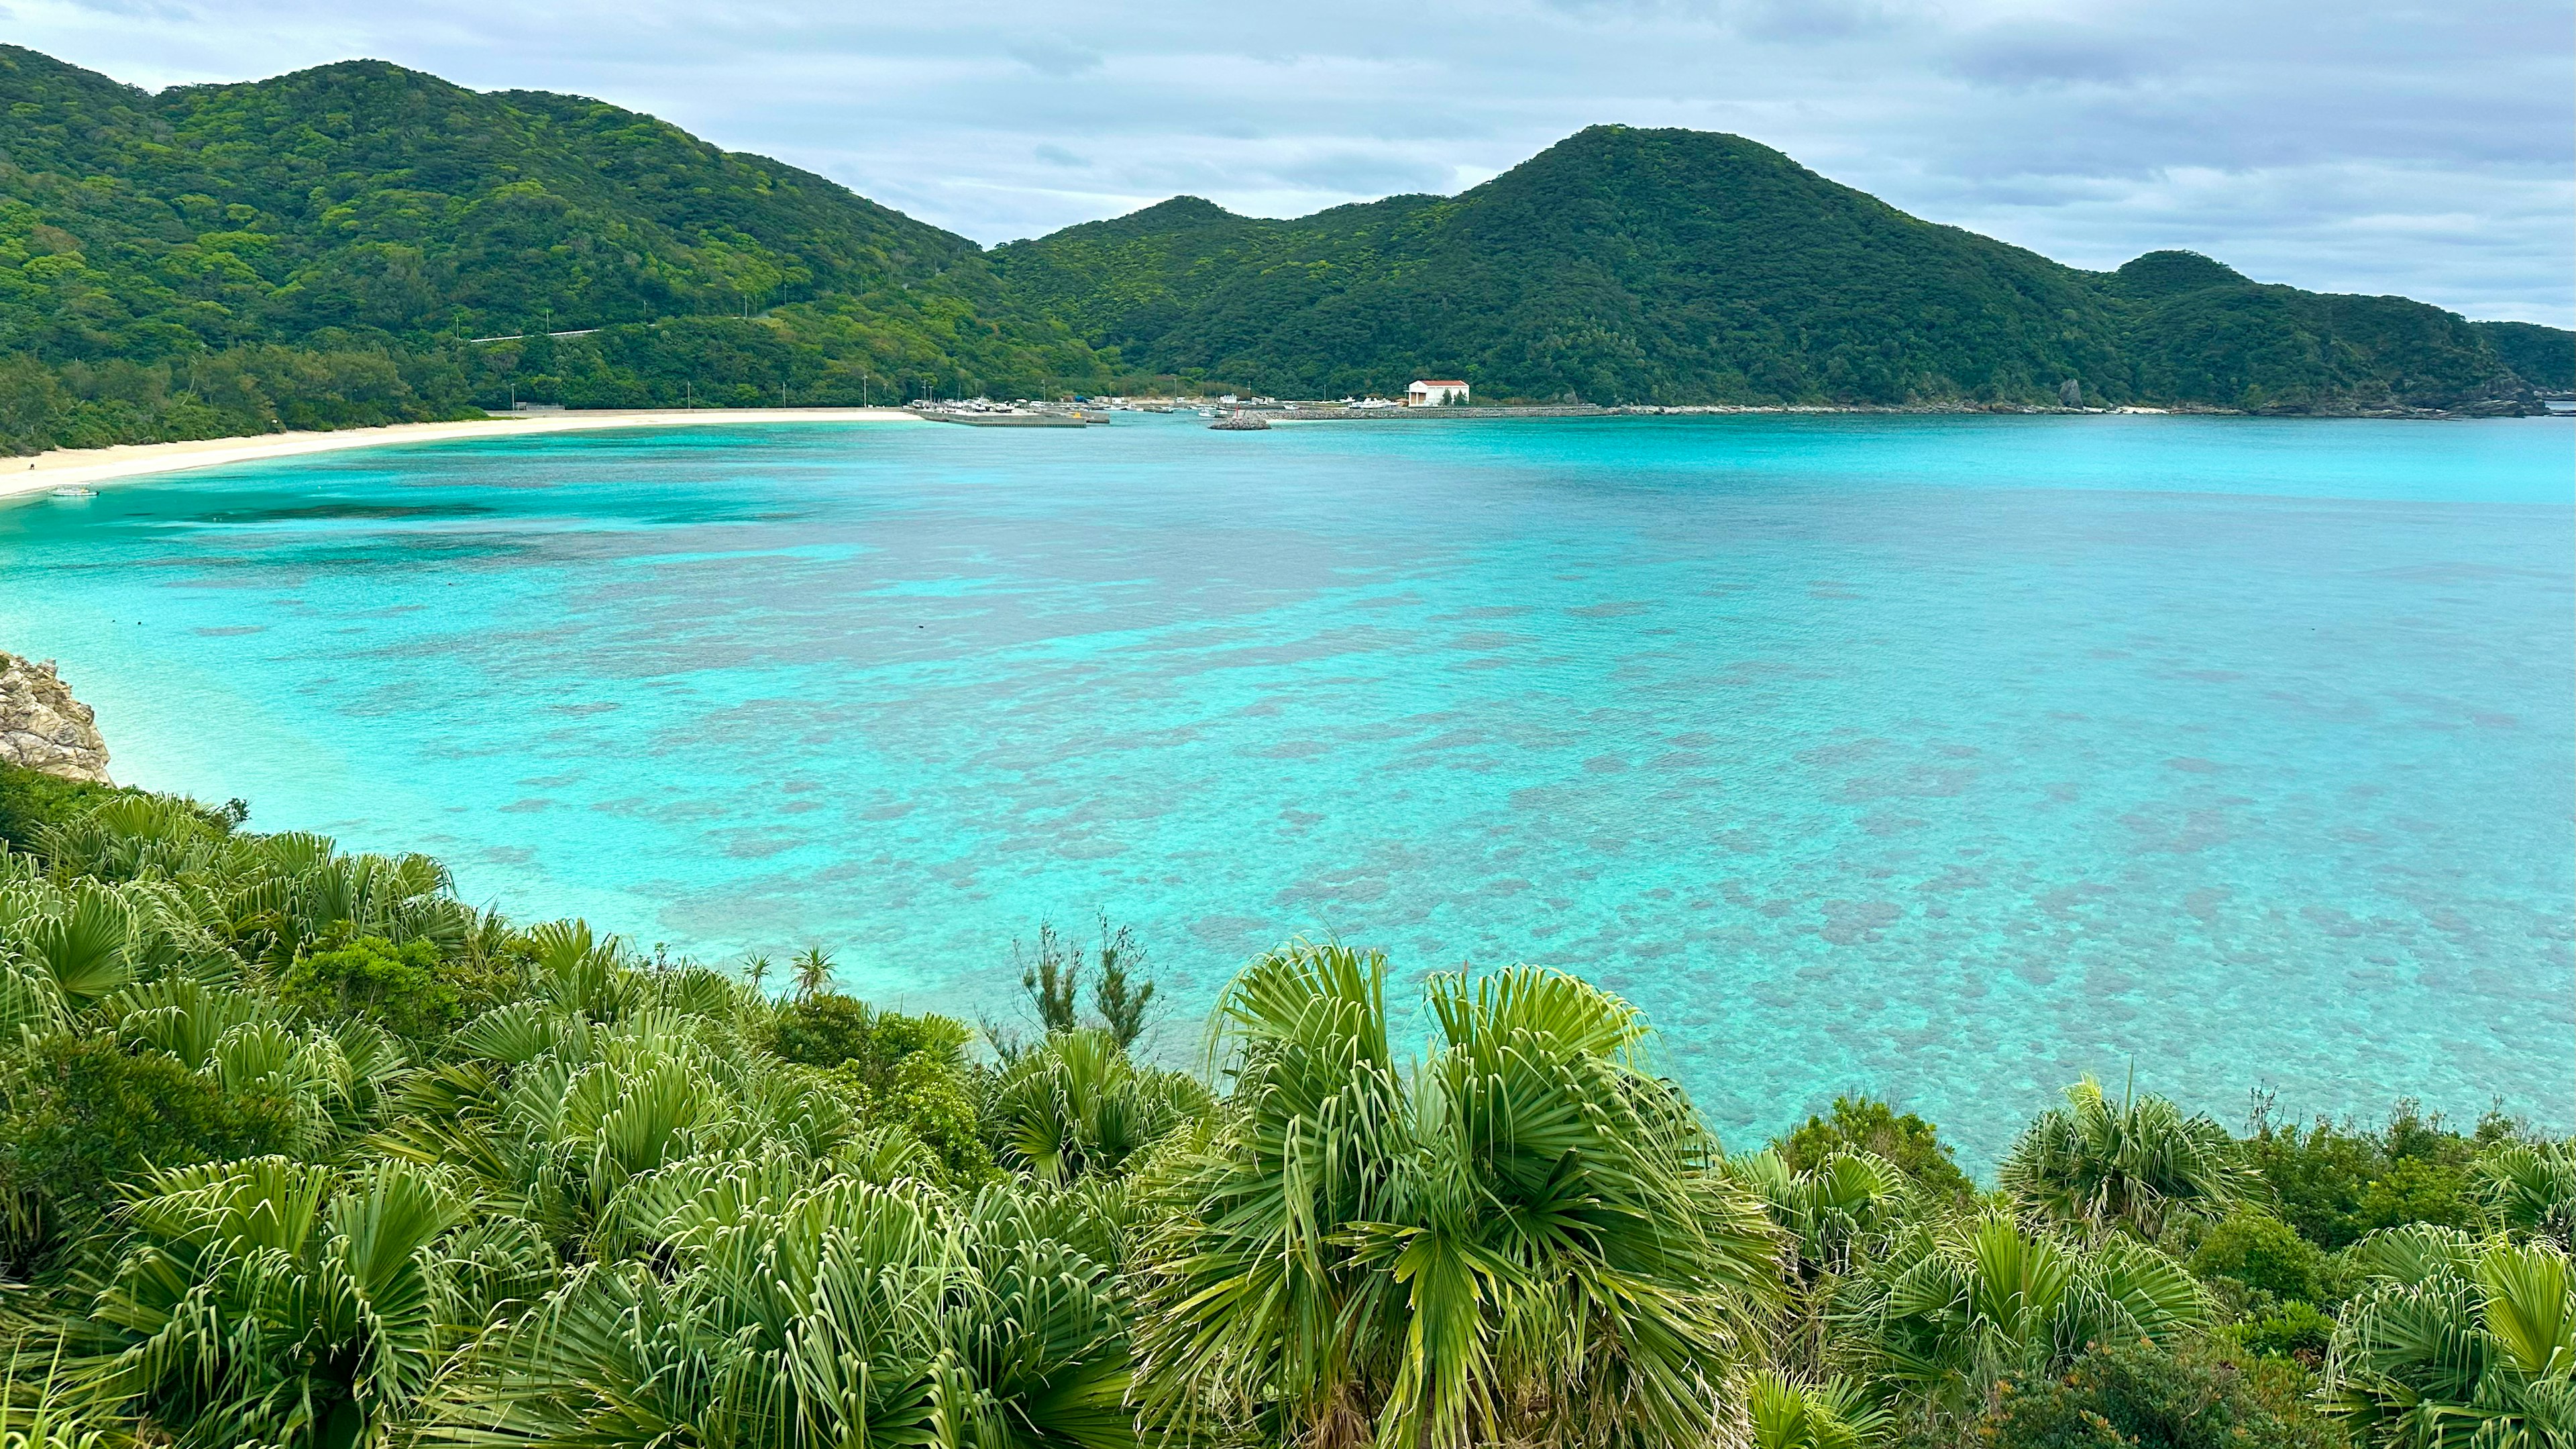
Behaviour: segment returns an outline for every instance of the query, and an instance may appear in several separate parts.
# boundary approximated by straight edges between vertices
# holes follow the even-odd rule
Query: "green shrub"
[[[877,1009],[839,992],[817,991],[786,1004],[772,1028],[768,1044],[773,1053],[786,1060],[823,1068],[852,1063],[863,1080],[879,1084],[907,1058],[921,1053],[963,1069],[965,1046],[973,1034],[962,1022],[934,1015],[913,1016]]]
[[[25,848],[42,829],[71,820],[110,800],[138,792],[119,787],[69,779],[26,768],[0,765],[0,848]]]
[[[904,1057],[888,1072],[868,1073],[855,1059],[827,1070],[826,1079],[864,1124],[899,1126],[929,1149],[953,1184],[971,1184],[993,1176],[996,1171],[990,1146],[984,1139],[980,1108],[981,1094],[970,1072],[930,1054],[918,1053]]]
[[[2301,1374],[2288,1364],[2233,1362],[2207,1343],[2168,1349],[2140,1342],[2092,1346],[2064,1375],[2007,1380],[1968,1441],[2003,1449],[2323,1449],[2341,1442],[2339,1433],[2300,1396]]]
[[[397,944],[380,936],[358,937],[344,945],[298,956],[279,977],[279,994],[284,1003],[295,1010],[328,1017],[354,1016],[372,1020],[399,1035],[420,1040],[441,1036],[468,1017],[462,992],[444,973],[436,944],[420,937]]]
[[[2474,1220],[2469,1165],[2489,1145],[2516,1137],[2519,1124],[2492,1112],[2480,1120],[2473,1134],[2459,1133],[2409,1099],[2399,1103],[2377,1132],[2319,1117],[2304,1127],[2272,1121],[2269,1102],[2259,1104],[2241,1149],[2248,1164],[2263,1178],[2279,1217],[2314,1245],[2330,1250],[2345,1248],[2371,1231],[2415,1221],[2460,1225]]]
[[[6,1117],[0,1117],[0,1173],[17,1215],[7,1253],[20,1264],[62,1235],[96,1231],[123,1185],[138,1181],[146,1170],[261,1154],[289,1139],[294,1127],[294,1107],[283,1099],[262,1094],[228,1094],[165,1052],[133,1049],[110,1035],[62,1036],[37,1041],[6,1081]]]
[[[2206,1280],[2228,1280],[2246,1289],[2258,1290],[2280,1300],[2294,1300],[2314,1304],[2330,1301],[2331,1262],[2321,1251],[2272,1213],[2241,1205],[2207,1233],[2189,1261],[2195,1274]]]
[[[2231,1335],[2247,1352],[2264,1357],[2291,1359],[2312,1368],[2322,1362],[2331,1342],[2336,1325],[2335,1320],[2308,1302],[2289,1301],[2249,1323],[2239,1325]]]
[[[1913,1113],[1898,1114],[1889,1103],[1864,1095],[1857,1098],[1836,1096],[1829,1117],[1816,1115],[1773,1144],[1792,1171],[1806,1171],[1845,1151],[1869,1152],[1892,1162],[1925,1187],[1937,1192],[1965,1196],[1974,1193],[1974,1182],[1956,1165],[1953,1148],[1939,1140],[1937,1126]]]
[[[2468,1171],[2460,1166],[2410,1157],[2393,1160],[2361,1188],[2351,1219],[2362,1233],[2413,1223],[2465,1228],[2476,1225],[2480,1213]]]
[[[39,831],[81,818],[102,805],[121,798],[169,800],[218,831],[229,831],[248,819],[248,805],[237,798],[219,807],[208,807],[195,801],[157,795],[141,789],[70,779],[18,766],[0,765],[0,849],[30,849]]]
[[[963,1023],[942,1016],[880,1011],[837,991],[813,991],[785,1005],[768,1033],[768,1049],[785,1060],[826,1069],[830,1082],[862,1120],[904,1127],[933,1151],[950,1173],[967,1180],[990,1174],[993,1160],[980,1130],[980,1092],[963,1051],[972,1033]]]

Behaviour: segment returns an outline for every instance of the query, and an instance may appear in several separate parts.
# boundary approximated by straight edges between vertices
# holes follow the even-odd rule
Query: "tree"
[[[1130,925],[1112,926],[1104,911],[1099,918],[1100,943],[1095,957],[1042,920],[1033,951],[1015,939],[1012,951],[1021,970],[1021,986],[1038,1016],[1043,1033],[1051,1035],[1079,1030],[1080,983],[1086,970],[1097,970],[1091,999],[1101,1024],[1123,1050],[1133,1045],[1145,1031],[1155,984],[1135,974],[1145,958]],[[1018,1045],[1004,1033],[986,1030],[999,1049]]]
[[[816,945],[810,945],[793,958],[792,965],[795,994],[801,998],[810,998],[828,990],[834,975],[832,955]]]
[[[1102,940],[1098,956],[1099,975],[1094,987],[1094,1005],[1120,1050],[1130,1049],[1143,1033],[1156,987],[1149,978],[1130,984],[1130,967],[1142,964],[1143,952],[1134,942],[1132,928],[1121,924],[1113,933],[1104,912],[1100,921]]]
[[[1834,1367],[1831,1344],[1836,1328],[1837,1299],[1845,1276],[1883,1252],[1898,1230],[1918,1211],[1918,1189],[1893,1163],[1866,1153],[1842,1152],[1805,1171],[1792,1171],[1778,1151],[1768,1150],[1745,1158],[1729,1159],[1725,1171],[1759,1197],[1784,1239],[1783,1276],[1787,1292],[1783,1316],[1773,1336],[1776,1362],[1818,1374]]]
[[[1871,1403],[1856,1383],[1830,1378],[1801,1383],[1768,1369],[1753,1374],[1746,1402],[1754,1449],[1860,1449],[1885,1437],[1893,1418],[1885,1407]]]
[[[1777,1290],[1770,1229],[1755,1204],[1718,1171],[1715,1145],[1676,1088],[1643,1070],[1646,1026],[1628,1005],[1568,975],[1522,967],[1478,978],[1433,976],[1424,993],[1439,1035],[1410,1078],[1398,1069],[1387,1034],[1382,955],[1297,942],[1254,961],[1226,989],[1219,1008],[1233,1084],[1212,1137],[1170,1168],[1166,1215],[1142,1248],[1139,1395],[1148,1418],[1185,1432],[1211,1421],[1298,1444],[1388,1443],[1439,1449],[1493,1441],[1698,1443],[1725,1415],[1728,1371]]]
[[[2152,1242],[2176,1216],[2213,1217],[2223,1214],[2252,1180],[2226,1131],[2205,1115],[2188,1116],[2165,1097],[2128,1095],[2114,1106],[2094,1079],[2088,1077],[2066,1090],[2067,1106],[2043,1113],[2015,1141],[1998,1173],[1998,1185],[2059,1219],[2099,1231],[2120,1226]]]
[[[2279,1300],[2320,1304],[2332,1301],[2333,1261],[2274,1215],[2241,1202],[2228,1216],[2210,1229],[2191,1254],[2190,1265],[2204,1280],[2224,1280]]]
[[[1069,947],[1049,922],[1041,921],[1035,952],[1023,962],[1022,984],[1039,1015],[1044,1030],[1050,1034],[1074,1030],[1078,1024],[1076,1002],[1082,954],[1078,947]],[[1018,942],[1014,942],[1015,957],[1022,951]]]

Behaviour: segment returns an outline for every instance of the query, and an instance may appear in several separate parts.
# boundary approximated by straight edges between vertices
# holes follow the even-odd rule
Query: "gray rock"
[[[20,766],[68,778],[112,784],[107,770],[108,750],[95,724],[94,710],[76,700],[50,661],[37,662],[0,650],[0,764]]]

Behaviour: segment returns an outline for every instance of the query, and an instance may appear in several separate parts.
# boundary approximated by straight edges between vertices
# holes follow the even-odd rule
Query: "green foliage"
[[[2421,1220],[2462,1227],[2478,1221],[2479,1207],[2469,1168],[2485,1148],[2510,1141],[2513,1124],[2491,1115],[2470,1135],[2460,1134],[2409,1102],[2400,1102],[2384,1126],[2375,1131],[2319,1118],[2305,1126],[2274,1121],[2268,1103],[2259,1103],[2241,1150],[2242,1159],[2259,1175],[2279,1215],[2309,1241],[2329,1250],[2346,1247],[2371,1232]]]
[[[1858,1384],[1833,1378],[1801,1383],[1768,1369],[1754,1374],[1746,1395],[1747,1416],[1751,1424],[1754,1449],[1860,1449],[1883,1438],[1892,1417],[1883,1406],[1871,1404]]]
[[[1182,1074],[1134,1065],[1114,1036],[1103,1030],[1058,1033],[1006,1064],[995,1081],[984,1116],[997,1163],[1051,1185],[1122,1173],[1152,1146],[1207,1113],[1206,1090]]]
[[[2067,1106],[2046,1112],[2021,1133],[1998,1171],[1998,1185],[2062,1220],[2098,1230],[2117,1225],[2153,1242],[2173,1220],[2213,1217],[2225,1212],[2251,1181],[2228,1134],[2206,1115],[2185,1116],[2170,1100],[2152,1095],[2111,1103],[2089,1076],[2066,1091]]]
[[[2533,388],[2560,391],[2576,390],[2576,336],[2565,330],[2525,322],[2499,321],[2470,324],[2514,373]]]
[[[292,1107],[273,1093],[227,1089],[219,1075],[200,1074],[167,1052],[131,1046],[111,1035],[72,1036],[65,1033],[30,1044],[10,1066],[5,1083],[5,1118],[0,1118],[0,1181],[9,1197],[7,1257],[22,1268],[69,1239],[96,1232],[115,1203],[118,1188],[151,1170],[268,1152],[295,1134]]]
[[[2260,1356],[2293,1360],[2307,1366],[2321,1365],[2328,1350],[2336,1324],[2333,1318],[2309,1302],[2287,1301],[2260,1317],[2233,1327],[2232,1337],[2246,1352]]]
[[[929,1148],[945,1172],[970,1180],[990,1172],[991,1157],[983,1141],[978,1092],[963,1053],[972,1033],[965,1025],[945,1017],[879,1011],[853,998],[826,990],[799,997],[783,1007],[768,1030],[767,1047],[783,1060],[828,1069],[831,1087],[855,1114],[900,1126]]]
[[[2576,1245],[2576,1141],[2538,1144],[2506,1143],[2490,1150],[2476,1162],[2477,1194],[2486,1220],[2500,1230],[2544,1236],[2564,1250]]]
[[[42,832],[85,814],[100,804],[136,793],[121,787],[74,780],[16,766],[0,764],[0,849],[27,849]],[[5,387],[7,360],[0,360],[0,387]]]
[[[1775,1143],[1780,1156],[1793,1171],[1807,1171],[1842,1153],[1866,1153],[1887,1161],[1934,1193],[1963,1197],[1973,1194],[1974,1182],[1956,1166],[1954,1150],[1939,1139],[1937,1127],[1913,1112],[1898,1114],[1889,1103],[1866,1095],[1858,1097],[1836,1096],[1828,1116],[1810,1115],[1805,1123]]]
[[[375,1021],[399,1035],[416,1039],[442,1035],[464,1020],[464,994],[442,975],[442,955],[433,940],[417,937],[398,945],[380,936],[364,936],[338,948],[301,954],[279,978],[280,1002],[292,1010],[326,1016],[355,1016]]]
[[[866,1003],[837,992],[823,991],[787,1003],[770,1029],[769,1049],[785,1060],[820,1067],[850,1066],[863,1081],[885,1083],[912,1057],[921,1055],[942,1068],[964,1070],[964,1048],[972,1034],[966,1026],[949,1018],[875,1010]]]
[[[1084,972],[1096,971],[1092,1000],[1100,1027],[1108,1032],[1121,1052],[1133,1046],[1145,1031],[1156,986],[1136,973],[1145,958],[1130,926],[1113,927],[1104,913],[1099,920],[1099,946],[1092,954],[1042,920],[1033,950],[1014,942],[1014,954],[1021,969],[1021,986],[1046,1035],[1058,1035],[1082,1030],[1078,1006]],[[995,1040],[1008,1056],[1018,1044],[1004,1031]]]
[[[2327,1371],[2331,1408],[2347,1420],[2358,1440],[2375,1449],[2551,1449],[2576,1439],[2576,1288],[2566,1256],[2550,1243],[2478,1240],[2452,1229],[2417,1224],[2376,1233],[2353,1249],[2354,1262],[2370,1286],[2343,1314],[2333,1340]]]
[[[1994,1403],[1975,1423],[1970,1441],[2003,1449],[2274,1449],[2335,1449],[2341,1436],[2300,1397],[2296,1376],[2277,1365],[2241,1365],[2201,1349],[2180,1349],[2126,1339],[2095,1344],[2061,1373],[2005,1380]]]
[[[2413,1156],[2394,1159],[2362,1186],[2356,1206],[2355,1220],[2366,1231],[2407,1223],[2423,1223],[2462,1228],[2474,1226],[2479,1216],[2466,1168]]]
[[[1438,1038],[1408,1085],[1388,1041],[1382,956],[1303,942],[1262,957],[1236,977],[1220,1004],[1232,1085],[1213,1135],[1171,1165],[1170,1212],[1142,1251],[1138,1389],[1150,1417],[1189,1431],[1224,1424],[1272,1440],[1453,1446],[1508,1441],[1579,1443],[1589,1430],[1655,1442],[1690,1442],[1704,1431],[1775,1287],[1769,1228],[1758,1207],[1718,1170],[1714,1144],[1676,1089],[1641,1069],[1646,1026],[1626,1004],[1570,977],[1523,967],[1479,979],[1435,975],[1425,989]]]
[[[1221,1089],[1135,1061],[1106,1026],[1053,1034],[991,1068],[970,1063],[961,1022],[878,1009],[829,987],[829,956],[806,952],[793,998],[564,920],[522,928],[457,903],[445,871],[425,856],[343,855],[324,837],[242,831],[241,812],[117,791],[65,797],[0,864],[0,1271],[0,1327],[17,1355],[0,1390],[0,1437],[50,1449],[229,1446],[954,1444],[1069,1449],[1140,1442],[1642,1447],[1750,1440],[1755,1449],[1873,1449],[1906,1423],[1913,1443],[2323,1444],[2289,1395],[2320,1364],[2341,1414],[2390,1449],[2541,1449],[2567,1420],[2566,1151],[2492,1115],[2468,1136],[2409,1108],[2379,1131],[2269,1132],[2216,1146],[2180,1114],[2081,1101],[2043,1121],[2047,1167],[2009,1173],[2029,1197],[1974,1202],[1930,1124],[1868,1100],[1840,1102],[1771,1151],[1724,1159],[1628,1005],[1570,976],[1529,968],[1427,981],[1428,1044],[1398,1051],[1376,954],[1295,943],[1250,964],[1224,994],[1214,1052]],[[2475,1215],[2491,1240],[2417,1222],[2332,1260],[2249,1194],[2227,1207],[2194,1161],[2249,1154],[2283,1202],[2342,1214]],[[2212,1286],[2137,1235],[2160,1213]],[[1134,970],[1133,940],[1104,927],[1099,963]],[[2355,1273],[2367,1282],[2338,1322],[2319,1311]]]
[[[1940,1220],[1911,1227],[1871,1269],[1857,1315],[1867,1326],[1887,1378],[1938,1409],[1957,1413],[1978,1401],[2003,1378],[2061,1373],[2092,1343],[2128,1340],[2175,1341],[2205,1326],[2211,1315],[2207,1299],[2182,1266],[2152,1247],[2120,1234],[2091,1244],[2023,1226],[2006,1213],[1989,1210],[1977,1216]]]
[[[2222,1279],[2276,1298],[2320,1305],[2333,1300],[2333,1269],[2327,1255],[2270,1213],[2241,1204],[2203,1237],[2189,1260],[2193,1271],[2205,1280]]]
[[[538,1282],[549,1263],[524,1233],[466,1231],[466,1207],[434,1173],[400,1163],[380,1164],[352,1177],[274,1157],[160,1173],[131,1207],[134,1244],[91,1310],[87,1326],[104,1342],[94,1381],[103,1397],[127,1399],[170,1433],[179,1449],[223,1449],[254,1443],[334,1449],[384,1444],[430,1382],[445,1351],[484,1324],[503,1293]]]
[[[2527,324],[2475,324],[2404,298],[2324,296],[2255,283],[2201,257],[2159,252],[2102,275],[1904,214],[1736,136],[1595,126],[1457,198],[1405,196],[1282,222],[1236,217],[1191,197],[988,253],[793,167],[715,148],[659,120],[579,97],[524,91],[479,93],[378,61],[345,61],[256,82],[140,90],[16,46],[0,50],[0,452],[458,417],[520,401],[591,407],[880,403],[925,393],[1031,395],[1176,379],[1318,395],[1395,390],[1422,373],[1465,376],[1491,396],[1619,402],[2057,402],[2070,380],[2084,398],[2307,410],[2461,401],[2568,383],[2570,334]]]
[[[1134,941],[1131,927],[1122,925],[1112,933],[1105,918],[1101,922],[1103,938],[1097,957],[1099,973],[1094,990],[1094,1005],[1107,1031],[1121,1051],[1132,1048],[1145,1031],[1156,987],[1149,979],[1131,978],[1131,973],[1142,964],[1143,952]]]
[[[537,92],[478,93],[376,61],[345,62],[254,83],[141,91],[17,47],[0,48],[0,101],[12,111],[0,154],[0,440],[15,450],[455,416],[511,399],[595,406],[795,403],[889,401],[899,378],[919,389],[1036,391],[1052,379],[1092,383],[1109,375],[1104,359],[1004,295],[974,244],[879,207],[814,174],[714,148],[654,119],[584,99]]]
[[[1738,136],[1596,125],[1458,197],[1403,196],[1280,222],[1236,216],[1193,197],[997,249],[992,260],[1007,281],[1090,341],[1154,371],[1223,379],[1288,396],[1394,391],[1416,376],[1467,376],[1487,396],[1603,402],[1902,403],[1945,400],[2056,404],[2067,381],[2101,404],[2156,401],[2303,410],[2506,396],[2520,384],[2484,333],[2441,309],[2396,298],[2325,296],[2254,282],[2191,253],[2152,253],[2110,274],[2084,273],[1980,236],[1914,219]]]
[[[553,1445],[718,1444],[750,1449],[801,1449],[810,1445],[974,1444],[999,1449],[1124,1449],[1138,1438],[1122,1399],[1129,1378],[1126,1334],[1106,1270],[1052,1235],[1018,1200],[992,1192],[958,1205],[920,1191],[839,1180],[808,1186],[738,1169],[679,1199],[650,1228],[660,1259],[608,1262],[575,1273],[535,1311],[484,1342],[444,1385],[426,1443]]]
[[[1077,1007],[1079,975],[1084,963],[1079,947],[1070,947],[1048,922],[1041,922],[1036,946],[1023,967],[1022,986],[1037,1013],[1043,1030],[1050,1035],[1075,1030],[1078,1024]]]

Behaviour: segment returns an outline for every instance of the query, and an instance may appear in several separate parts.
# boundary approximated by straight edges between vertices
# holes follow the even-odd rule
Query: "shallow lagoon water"
[[[2260,1086],[2294,1111],[2378,1111],[2402,1093],[2469,1115],[2496,1098],[2564,1127],[2576,1044],[2576,429],[2541,420],[2429,425],[2164,418],[1740,418],[1301,426],[1248,435],[1129,415],[1074,435],[910,426],[671,430],[386,449],[116,483],[93,500],[0,506],[0,644],[54,658],[100,712],[122,779],[254,804],[254,823],[446,857],[467,896],[525,917],[570,912],[704,958],[830,945],[855,990],[916,1008],[1009,1010],[1011,938],[1106,911],[1141,928],[1180,1023],[1253,951],[1297,932],[1385,947],[1403,973],[1530,959],[1580,970],[1649,1010],[1668,1062],[1730,1139],[1752,1139],[1856,1087],[1926,1111],[1986,1162],[2058,1086],[2086,1069],[2180,1094],[2233,1120]]]

